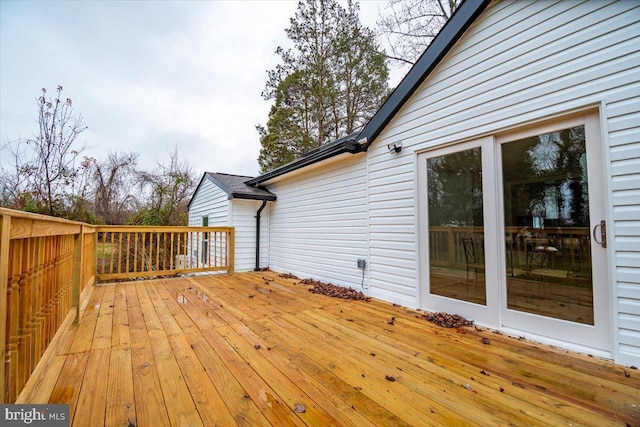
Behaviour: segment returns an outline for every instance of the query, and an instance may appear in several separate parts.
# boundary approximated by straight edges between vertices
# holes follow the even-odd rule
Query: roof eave
[[[367,149],[409,98],[436,67],[442,59],[488,5],[492,0],[464,0],[455,12],[393,92],[359,134],[357,140],[366,138],[367,142],[363,149]]]
[[[262,195],[250,194],[235,192],[229,197],[231,198],[249,200],[255,200],[272,201],[276,201],[277,199],[276,195]]]
[[[349,153],[353,154],[365,151],[364,147],[353,139],[348,139],[326,149],[321,149],[304,156],[271,171],[250,180],[246,181],[246,185],[256,186],[280,176],[302,168],[345,153]]]

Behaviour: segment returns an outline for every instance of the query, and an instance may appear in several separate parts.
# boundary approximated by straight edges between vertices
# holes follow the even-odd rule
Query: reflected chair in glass
[[[475,280],[477,283],[477,278],[478,270],[484,271],[485,267],[483,263],[478,262],[476,255],[475,249],[474,242],[472,238],[466,238],[462,237],[461,240],[463,247],[465,258],[466,263],[466,267],[467,281],[469,280],[469,270],[474,268],[475,274]]]

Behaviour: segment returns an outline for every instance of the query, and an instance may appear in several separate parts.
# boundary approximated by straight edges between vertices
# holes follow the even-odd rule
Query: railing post
[[[79,234],[74,237],[73,263],[72,278],[72,307],[75,307],[76,312],[75,323],[78,323],[80,319],[80,297],[82,282],[82,278],[84,246],[84,225],[81,225]]]
[[[227,241],[229,246],[228,247],[228,262],[229,266],[228,274],[234,274],[235,248],[235,228],[231,227],[229,231],[229,237]]]
[[[0,322],[0,399],[0,403],[8,403],[7,398],[8,389],[7,384],[8,376],[6,370],[7,366],[6,361],[6,347],[7,342],[6,327],[9,323],[7,317],[7,306],[8,302],[7,297],[8,279],[9,256],[11,217],[8,215],[0,215]]]

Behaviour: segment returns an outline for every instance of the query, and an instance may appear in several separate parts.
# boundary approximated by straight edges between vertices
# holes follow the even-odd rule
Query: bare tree
[[[71,98],[63,100],[61,96],[63,88],[59,85],[57,89],[55,99],[46,98],[46,89],[42,88],[42,95],[37,99],[38,113],[39,133],[30,139],[20,139],[7,142],[7,149],[13,157],[13,171],[1,170],[3,203],[10,206],[51,215],[66,216],[74,209],[73,204],[77,199],[76,195],[85,193],[85,188],[79,188],[81,181],[80,176],[89,166],[90,158],[82,158],[81,154],[86,146],[76,147],[75,144],[77,139],[87,128],[81,115],[74,115]]]
[[[93,172],[94,184],[93,195],[95,214],[104,222],[108,224],[124,224],[135,209],[137,201],[132,189],[135,185],[135,169],[138,157],[137,153],[115,152],[117,153],[109,153],[106,160],[96,164]]]
[[[389,0],[377,23],[381,34],[386,37],[390,50],[387,55],[388,59],[401,65],[414,64],[423,52],[454,12],[462,0]]]
[[[191,164],[179,158],[177,147],[169,155],[169,164],[158,163],[156,169],[151,171],[138,171],[139,188],[147,201],[130,221],[135,224],[150,225],[187,225],[187,206],[196,184],[197,180]]]

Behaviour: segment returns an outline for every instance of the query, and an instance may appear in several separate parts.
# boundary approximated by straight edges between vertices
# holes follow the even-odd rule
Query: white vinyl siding
[[[360,289],[362,281],[362,271],[357,269],[357,258],[367,258],[367,206],[366,163],[362,155],[350,156],[346,159],[334,161],[321,168],[295,174],[289,178],[279,180],[267,187],[279,197],[273,206],[270,218],[270,245],[269,258],[271,270],[291,273],[304,278],[309,278]]]
[[[228,194],[209,180],[205,178],[194,197],[189,210],[189,226],[202,226],[202,217],[208,216],[208,223],[210,227],[221,226],[233,226],[235,230],[235,249],[234,268],[236,272],[252,271],[255,267],[255,261],[256,213],[263,201],[236,199],[228,200]],[[269,205],[274,202],[269,202],[261,214],[261,246],[260,267],[266,267],[270,264],[268,260],[269,246]],[[210,242],[211,246],[215,242]]]
[[[208,216],[209,226],[226,226],[230,225],[229,216],[229,202],[227,193],[214,184],[209,179],[205,178],[200,187],[194,196],[189,211],[189,226],[202,226],[202,217]]]
[[[233,199],[231,206],[231,223],[235,228],[235,271],[239,272],[248,271],[253,271],[255,267],[256,219],[256,214],[263,201],[237,199]],[[268,253],[269,249],[269,208],[272,202],[268,202],[266,207],[261,211],[261,217],[260,268],[269,267]]]
[[[608,130],[610,145],[611,188],[614,226],[613,234],[615,239],[613,246],[615,253],[614,275],[617,281],[617,307],[618,343],[622,362],[633,363],[632,357],[640,358],[640,101],[640,86],[618,99],[610,102],[606,106],[608,117]]]
[[[592,1],[584,2],[573,1],[553,2],[506,1],[492,3],[482,14],[385,128],[367,152],[369,187],[371,295],[419,307],[418,288],[417,224],[415,153],[430,148],[477,138],[589,107],[601,107],[602,126],[609,131],[604,137],[601,158],[611,158],[607,168],[612,174],[608,198],[613,204],[613,223],[610,227],[610,238],[615,240],[614,304],[613,309],[617,316],[617,361],[640,356],[640,175],[639,171],[640,3],[633,1],[611,2]],[[390,154],[386,144],[403,141],[402,153]]]

